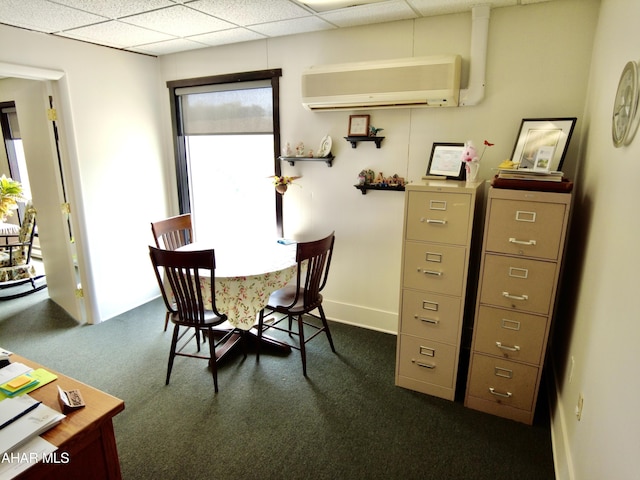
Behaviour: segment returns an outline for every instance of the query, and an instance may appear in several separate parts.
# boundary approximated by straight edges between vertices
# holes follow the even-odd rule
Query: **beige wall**
[[[303,188],[290,189],[285,198],[285,234],[290,237],[300,233],[322,234],[336,229],[336,245],[331,277],[325,296],[326,313],[332,318],[390,332],[396,332],[399,288],[403,195],[396,192],[370,192],[363,196],[353,186],[361,169],[368,168],[390,175],[396,173],[410,180],[418,180],[425,172],[432,143],[473,140],[479,146],[485,138],[496,144],[484,155],[480,176],[489,179],[494,168],[511,154],[522,118],[574,116],[580,118],[568,155],[566,170],[570,172],[575,168],[598,5],[598,1],[560,0],[541,4],[492,10],[489,25],[486,99],[476,106],[457,108],[368,110],[373,125],[384,128],[382,148],[377,150],[372,144],[361,144],[354,150],[342,137],[347,134],[348,115],[358,111],[310,113],[301,106],[300,73],[304,67],[311,65],[449,53],[463,55],[463,78],[468,78],[470,42],[471,13],[458,14],[286,37],[176,54],[160,58],[162,81],[241,71],[282,68],[281,101],[282,141],[294,144],[301,140],[310,148],[316,149],[325,134],[333,137],[334,167],[302,161],[294,166],[283,165],[284,174],[303,176],[297,183]],[[164,119],[170,114],[165,103]]]
[[[3,73],[3,62],[60,71],[65,74],[55,84],[63,147],[64,163],[68,168],[66,179],[86,303],[89,307],[87,321],[96,322],[108,319],[145,302],[157,295],[157,287],[149,262],[147,246],[151,239],[149,222],[167,215],[171,185],[165,182],[166,170],[170,170],[169,151],[164,152],[158,104],[167,100],[159,88],[156,58],[116,50],[0,25],[0,44],[17,46],[0,52],[0,77]],[[47,181],[45,169],[30,173],[33,181]]]
[[[595,36],[587,108],[583,127],[584,135],[581,142],[581,169],[577,176],[573,225],[570,239],[567,274],[558,323],[559,329],[554,347],[554,362],[559,384],[557,406],[554,411],[553,426],[555,440],[558,478],[582,480],[630,479],[639,477],[638,456],[640,449],[640,413],[636,407],[640,396],[640,377],[636,371],[640,361],[640,326],[637,303],[638,285],[640,223],[635,207],[640,201],[640,171],[636,166],[640,157],[640,136],[628,147],[614,149],[611,138],[611,118],[615,93],[623,67],[630,60],[638,61],[640,38],[637,22],[640,17],[640,3],[635,0],[603,0]],[[579,422],[574,413],[580,393],[584,398],[582,418]]]

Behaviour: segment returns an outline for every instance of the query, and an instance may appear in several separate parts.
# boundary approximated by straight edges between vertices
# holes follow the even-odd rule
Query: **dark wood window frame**
[[[261,80],[270,80],[272,89],[274,150],[273,155],[274,161],[273,170],[275,175],[281,175],[281,165],[278,159],[281,150],[280,137],[279,92],[279,79],[282,75],[282,69],[264,70],[220,75],[178,80],[166,82],[169,90],[174,144],[174,151],[176,162],[176,176],[178,192],[179,210],[180,214],[192,212],[189,197],[188,169],[186,155],[184,133],[178,118],[181,118],[179,97],[175,89],[208,85],[240,83]],[[282,207],[282,196],[274,190],[276,214],[276,225],[277,233],[281,238],[284,234]]]

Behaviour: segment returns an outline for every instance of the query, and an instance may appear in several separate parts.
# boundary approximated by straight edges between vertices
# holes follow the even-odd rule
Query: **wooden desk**
[[[85,401],[85,407],[67,414],[60,424],[40,436],[57,447],[57,458],[63,453],[68,453],[68,463],[39,463],[31,467],[16,478],[33,480],[38,479],[63,479],[68,480],[79,479],[122,479],[112,420],[114,416],[124,410],[124,401],[96,389],[15,354],[10,357],[12,362],[19,362],[34,368],[42,368],[55,374],[59,377],[54,381],[29,393],[29,395],[57,411],[61,411],[58,401],[58,386],[64,390],[79,389]]]

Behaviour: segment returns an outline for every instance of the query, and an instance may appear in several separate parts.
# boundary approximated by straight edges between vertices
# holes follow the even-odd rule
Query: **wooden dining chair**
[[[160,249],[149,246],[151,259],[156,277],[167,309],[174,327],[167,370],[166,382],[168,386],[175,357],[182,356],[209,360],[213,378],[215,392],[218,392],[216,347],[225,343],[234,335],[239,337],[246,359],[246,349],[243,330],[228,327],[222,337],[216,340],[214,329],[227,321],[227,316],[217,310],[215,300],[215,253],[213,249],[181,252]],[[209,356],[201,355],[200,332],[207,335],[209,346]],[[173,302],[166,291],[161,271],[162,269],[173,294]],[[184,349],[195,339],[197,351],[189,353]],[[210,288],[203,288],[201,275],[210,277]],[[205,302],[209,297],[212,305],[207,308]],[[182,334],[179,330],[183,327]]]
[[[190,213],[188,213],[153,222],[151,222],[151,228],[156,247],[168,250],[175,250],[182,246],[193,242],[193,231],[191,217]],[[170,314],[168,310],[165,316],[164,331],[167,330]]]
[[[151,223],[151,228],[157,248],[162,248],[168,250],[175,250],[180,247],[193,242],[193,233],[192,222],[190,213],[186,213],[161,220]]]
[[[300,350],[304,376],[307,377],[305,344],[324,331],[334,354],[335,349],[326,317],[322,305],[323,298],[321,293],[327,282],[335,238],[334,232],[330,236],[315,241],[298,243],[296,252],[297,272],[296,283],[285,287],[271,294],[266,307],[260,312],[258,324],[257,361],[260,355],[260,346],[263,333],[271,329],[278,330],[298,337],[297,345],[290,345],[294,348]],[[265,315],[282,314],[282,316],[269,323],[264,323]],[[297,331],[293,330],[293,318],[297,319]],[[305,327],[313,333],[309,336],[305,336]],[[289,327],[279,326],[286,319]],[[318,314],[311,313],[317,309]],[[316,319],[312,324],[311,318]]]

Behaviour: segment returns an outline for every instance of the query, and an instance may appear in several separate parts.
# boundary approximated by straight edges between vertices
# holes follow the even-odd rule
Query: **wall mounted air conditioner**
[[[316,66],[308,68],[302,73],[302,103],[305,108],[315,111],[349,109],[414,107],[419,106],[458,106],[460,87],[461,56],[457,55],[441,55],[426,57],[414,57],[402,59],[344,64]]]

